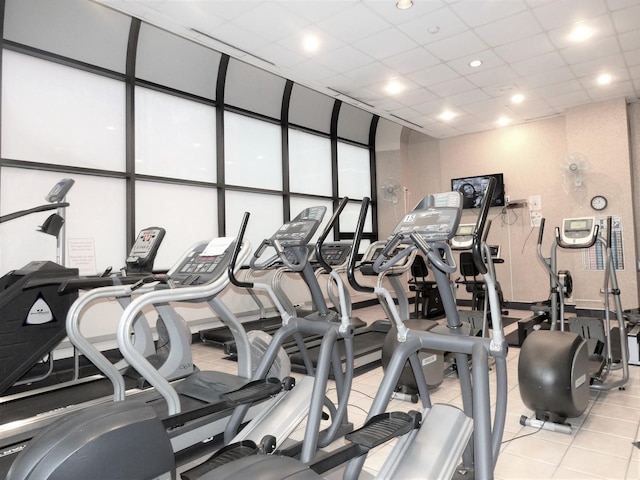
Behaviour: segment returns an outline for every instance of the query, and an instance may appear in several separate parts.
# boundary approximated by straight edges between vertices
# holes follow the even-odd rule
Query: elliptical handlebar
[[[259,246],[255,251],[250,261],[250,267],[255,270],[263,270],[267,269],[273,265],[280,258],[278,253],[274,254],[265,261],[261,263],[257,262],[266,248],[271,245],[269,239],[264,239]]]
[[[235,275],[235,267],[244,237],[250,215],[250,212],[245,212],[241,221],[241,225],[235,242],[234,248],[230,262],[228,266],[228,277],[233,285],[243,288],[253,288],[254,284],[251,282],[243,282],[237,279]]]
[[[611,249],[612,241],[612,216],[608,216],[607,219],[607,231],[606,246]],[[596,229],[596,233],[597,235],[597,231]]]
[[[560,227],[556,227],[555,230],[556,241],[557,245],[562,248],[569,249],[580,249],[589,248],[593,246],[597,241],[599,233],[599,225],[596,224],[594,227],[593,237],[588,244],[582,244],[576,245],[569,243],[563,241],[561,237]]]
[[[367,213],[370,201],[369,197],[364,197],[356,226],[353,245],[347,265],[347,276],[349,283],[355,291],[367,293],[374,293],[375,291],[374,287],[362,285],[355,279],[355,266],[357,255],[362,237]]]
[[[329,221],[316,243],[315,248],[316,259],[323,269],[329,274],[334,269],[327,263],[322,254],[322,247],[327,237],[335,225],[341,213],[344,210],[349,200],[348,196],[343,198],[335,211]]]
[[[35,213],[46,211],[54,210],[60,208],[65,208],[71,205],[67,202],[59,202],[61,203],[46,204],[28,209],[19,211],[6,215],[0,216],[0,223],[2,223],[26,216]]]
[[[480,273],[480,274],[484,275],[488,272],[488,268],[484,260],[482,250],[482,242],[486,239],[485,230],[485,226],[487,221],[491,200],[493,197],[496,183],[496,179],[494,177],[490,177],[485,191],[483,200],[478,217],[473,235],[472,254],[474,262]]]

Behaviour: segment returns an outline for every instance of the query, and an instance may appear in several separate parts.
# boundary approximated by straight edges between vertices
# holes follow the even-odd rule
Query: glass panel
[[[325,133],[330,133],[331,119],[335,102],[333,98],[297,84],[294,84],[291,95],[289,111],[289,123],[302,126]]]
[[[125,181],[121,179],[68,174],[4,167],[1,171],[0,195],[1,215],[46,204],[45,196],[61,178],[73,178],[75,182],[65,199],[71,204],[66,210],[65,230],[67,240],[90,239],[94,246],[95,256],[95,273],[104,271],[109,265],[118,270],[125,262]],[[36,231],[55,210],[26,216],[16,220],[0,224],[0,271],[4,272],[22,267],[31,261],[44,260],[56,261],[56,238]],[[67,264],[69,259],[69,254],[67,250]]]
[[[2,91],[2,157],[46,163],[110,170],[125,171],[125,87],[123,82],[5,50],[3,54]]]
[[[206,98],[215,99],[218,70],[221,54],[203,46],[144,23],[141,26],[136,57],[136,77]]]
[[[281,130],[280,126],[229,112],[225,112],[225,182],[229,185],[237,185],[276,190],[282,190],[282,153]]]
[[[230,191],[226,192],[226,226],[227,236],[237,236],[244,212],[251,212],[245,236],[251,243],[253,251],[257,249],[265,238],[270,238],[283,224],[282,212],[283,208],[282,197],[278,195],[271,195]],[[273,251],[266,253],[271,256]]]
[[[161,245],[153,269],[168,269],[174,265],[188,248],[198,241],[211,239],[217,237],[217,189],[209,188],[140,181],[136,181],[136,233],[143,228],[155,226],[164,228],[167,233]]]
[[[338,120],[338,137],[350,140],[367,145],[369,144],[369,134],[373,115],[370,113],[353,106],[343,103],[340,108]]]
[[[6,0],[4,27],[4,38],[42,50],[77,60],[121,73],[125,73],[127,47],[131,18],[116,11],[85,0],[68,0],[62,1],[40,0]]]
[[[361,199],[366,196],[371,197],[370,155],[368,149],[338,142],[338,191],[340,196],[347,196],[351,199]]]
[[[329,139],[292,129],[289,129],[289,153],[290,191],[295,192],[331,196],[332,190],[331,143]]]
[[[361,202],[349,202],[344,209],[340,217],[340,232],[355,232],[356,227],[360,212],[361,206]],[[372,233],[372,210],[370,206],[367,212],[364,229],[365,233]]]
[[[137,87],[135,96],[136,128],[136,173],[209,182],[216,182],[216,115],[214,107],[144,88]]]
[[[283,92],[286,83],[285,79],[253,66],[232,58],[229,63],[226,76],[224,103],[277,119],[281,118]]]

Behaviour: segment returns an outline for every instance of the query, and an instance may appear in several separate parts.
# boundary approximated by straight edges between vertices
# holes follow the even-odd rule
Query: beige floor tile
[[[507,453],[502,453],[499,458],[495,470],[495,476],[505,479],[531,480],[538,479],[550,479],[556,467],[547,463],[540,462],[529,458]]]
[[[560,463],[560,467],[583,473],[613,480],[625,478],[627,467],[627,461],[602,453],[571,446]]]

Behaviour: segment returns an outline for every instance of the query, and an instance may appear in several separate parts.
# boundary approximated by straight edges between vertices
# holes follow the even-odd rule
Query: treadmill
[[[248,385],[251,374],[251,351],[246,333],[237,319],[216,296],[230,283],[227,271],[233,257],[235,244],[226,239],[215,239],[209,242],[200,242],[191,247],[167,274],[145,276],[134,284],[109,286],[93,289],[74,303],[67,318],[67,330],[70,341],[84,355],[109,379],[109,395],[72,405],[69,398],[78,399],[77,387],[99,391],[93,383],[56,390],[66,394],[59,405],[48,403],[49,410],[38,415],[0,427],[0,472],[6,473],[17,454],[25,448],[33,436],[44,427],[72,412],[102,403],[129,401],[151,405],[163,422],[171,437],[171,445],[175,452],[181,451],[188,458],[187,452],[205,446],[201,442],[221,435],[232,407],[220,396]],[[239,346],[238,375],[197,370],[191,361],[190,333],[183,328],[181,316],[170,305],[170,301],[207,303],[236,334]],[[85,309],[94,301],[109,298],[130,299],[132,295],[139,295],[125,308],[118,330],[118,344],[129,365],[132,351],[138,363],[134,369],[156,389],[140,389],[137,381],[128,380],[119,369],[82,335],[80,327]],[[135,324],[145,324],[141,309],[151,306],[163,317],[171,347],[163,363],[155,367],[145,356],[147,347],[146,342],[132,344],[131,331],[135,331]],[[238,247],[237,260],[242,263],[250,254],[250,246],[246,243]],[[259,406],[252,406],[249,417],[259,412]],[[162,401],[167,389],[172,392],[166,396],[171,400]],[[254,401],[265,399],[261,393]],[[274,392],[266,392],[267,398]]]

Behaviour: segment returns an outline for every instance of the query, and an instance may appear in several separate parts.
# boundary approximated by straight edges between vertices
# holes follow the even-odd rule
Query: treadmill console
[[[128,273],[151,272],[153,268],[153,264],[159,247],[165,235],[165,229],[158,227],[150,227],[140,231],[134,243],[126,260],[126,268]]]
[[[308,244],[311,239],[318,228],[323,218],[327,208],[323,206],[317,206],[305,209],[292,220],[283,225],[272,235],[271,240],[278,240],[283,247],[292,246],[300,246]]]
[[[465,250],[471,248],[473,243],[473,235],[475,228],[475,224],[460,224],[457,229],[456,233],[451,240],[451,245],[452,249],[459,250]]]
[[[462,196],[459,192],[454,191],[443,193],[428,195],[421,200],[413,211],[406,214],[393,232],[393,234],[415,232],[421,235],[425,241],[431,242],[440,241],[447,241],[451,239],[457,231],[461,215]]]
[[[46,200],[51,203],[58,203],[63,201],[66,195],[71,188],[75,182],[73,179],[67,178],[59,181],[45,197]]]
[[[561,236],[562,242],[569,246],[577,248],[589,247],[595,242],[597,231],[596,223],[594,217],[583,217],[581,218],[572,218],[564,219],[562,223]]]
[[[233,238],[229,238],[225,248],[225,243],[221,243],[222,239],[214,239],[209,244],[203,243],[199,244],[184,256],[180,264],[169,272],[170,279],[178,286],[186,286],[206,284],[216,280],[227,273],[227,268],[231,259],[233,251]]]

